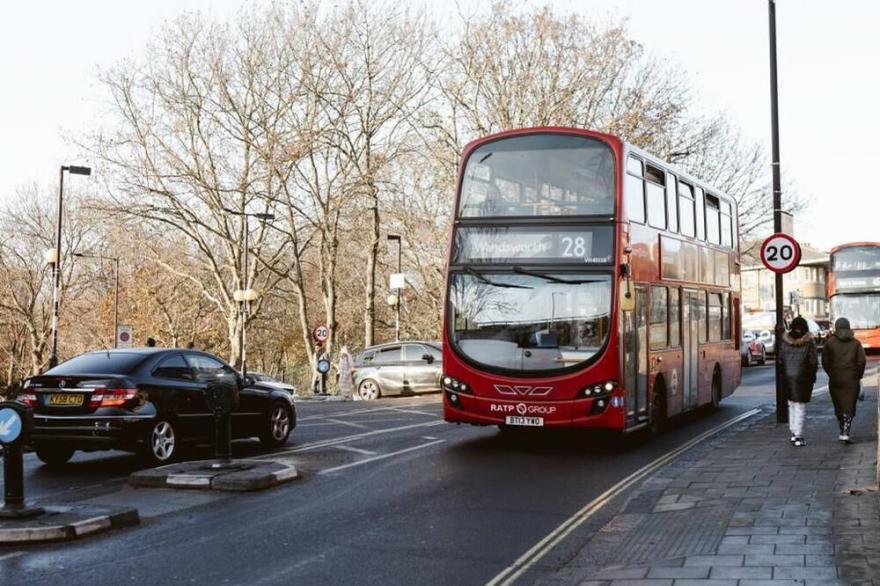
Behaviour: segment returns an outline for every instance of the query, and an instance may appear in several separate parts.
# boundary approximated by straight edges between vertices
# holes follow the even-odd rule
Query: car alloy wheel
[[[270,432],[273,439],[277,442],[283,442],[287,437],[290,430],[290,416],[287,409],[281,405],[276,405],[273,409],[270,416]]]
[[[150,447],[153,458],[158,462],[167,462],[173,457],[176,445],[176,440],[174,430],[172,426],[168,421],[162,420],[155,424],[152,429],[150,436]]]
[[[358,393],[363,400],[374,400],[380,397],[380,391],[377,383],[371,380],[366,380],[361,382],[358,388]]]

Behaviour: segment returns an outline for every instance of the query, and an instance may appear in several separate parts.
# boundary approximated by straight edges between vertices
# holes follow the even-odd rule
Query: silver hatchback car
[[[431,342],[398,342],[369,347],[359,354],[355,361],[355,369],[353,375],[355,389],[359,397],[364,400],[373,400],[382,396],[399,395],[412,395],[417,393],[439,391],[442,368],[442,354],[439,344]]]

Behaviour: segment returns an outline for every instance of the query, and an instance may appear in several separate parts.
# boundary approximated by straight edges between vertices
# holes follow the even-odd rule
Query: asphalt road
[[[298,481],[255,495],[127,488],[125,476],[141,466],[135,457],[120,453],[78,454],[64,470],[48,470],[31,454],[26,456],[27,498],[45,504],[84,502],[137,506],[142,516],[141,526],[112,532],[80,542],[0,549],[0,584],[279,584],[485,584],[587,503],[626,476],[696,436],[755,407],[773,403],[773,366],[744,369],[743,386],[716,411],[705,411],[680,419],[660,438],[577,432],[529,434],[510,438],[493,429],[442,423],[438,396],[350,403],[298,403],[299,422],[288,444],[274,454],[293,461],[304,476]],[[528,584],[568,560],[591,532],[614,513],[614,504],[572,534],[521,579]],[[235,444],[237,457],[264,457],[255,441]],[[826,384],[821,374],[816,387]]]

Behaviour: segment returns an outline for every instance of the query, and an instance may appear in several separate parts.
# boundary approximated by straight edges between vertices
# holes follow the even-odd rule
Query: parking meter
[[[231,414],[238,404],[239,400],[239,382],[237,378],[229,373],[207,380],[206,396],[207,402],[214,415],[215,427],[215,457],[227,463],[231,460]]]
[[[26,506],[24,500],[23,463],[23,445],[30,442],[33,429],[33,414],[32,409],[18,402],[7,401],[0,403],[0,445],[2,445],[4,456],[4,478],[5,496],[4,505],[0,510],[0,518],[20,518],[38,515],[44,512],[43,508]]]

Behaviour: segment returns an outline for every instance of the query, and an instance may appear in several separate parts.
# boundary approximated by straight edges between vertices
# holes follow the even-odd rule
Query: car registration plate
[[[544,426],[544,421],[542,417],[509,416],[507,416],[505,422],[507,425],[528,426]]]
[[[83,403],[84,395],[80,394],[64,393],[54,393],[49,396],[48,405],[57,406],[81,406]]]

